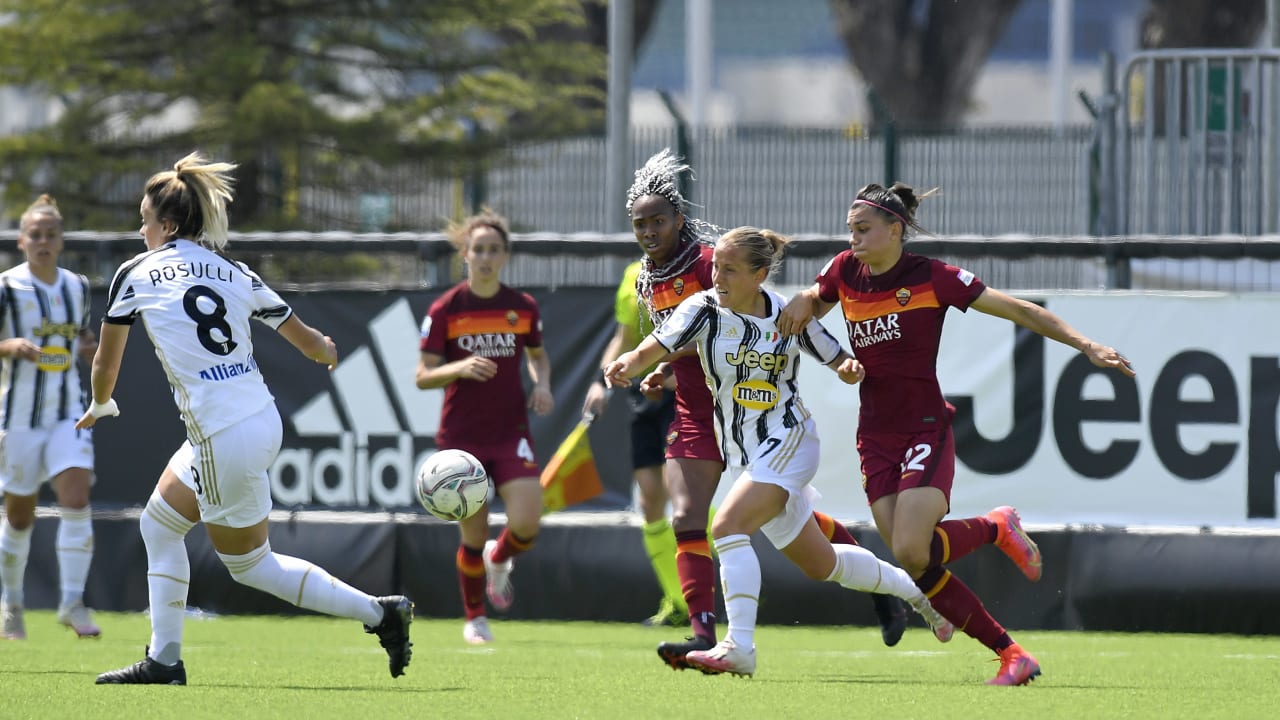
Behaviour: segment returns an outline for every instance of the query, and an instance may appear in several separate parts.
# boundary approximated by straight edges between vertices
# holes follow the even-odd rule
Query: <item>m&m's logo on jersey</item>
[[[750,380],[735,385],[733,389],[733,398],[736,403],[747,409],[761,411],[770,409],[777,404],[779,397],[779,392],[776,386],[763,380]]]
[[[54,346],[47,346],[41,348],[36,365],[39,370],[47,372],[65,372],[71,367],[71,354],[67,348]]]

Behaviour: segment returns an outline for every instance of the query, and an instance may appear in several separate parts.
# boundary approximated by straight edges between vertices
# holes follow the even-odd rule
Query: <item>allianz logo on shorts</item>
[[[418,360],[419,325],[406,299],[401,298],[377,315],[368,325],[372,343],[345,353],[332,374],[335,392],[322,391],[289,417],[297,436],[286,432],[283,447],[270,471],[272,496],[276,502],[286,505],[408,507],[415,504],[413,489],[414,470],[435,448],[415,449],[415,444],[433,440],[439,426],[443,392],[418,390],[412,381]],[[381,361],[389,382],[383,382],[377,361]]]

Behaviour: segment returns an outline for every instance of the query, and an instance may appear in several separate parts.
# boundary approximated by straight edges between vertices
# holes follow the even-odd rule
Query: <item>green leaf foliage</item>
[[[602,48],[541,30],[584,25],[582,0],[5,0],[0,2],[0,58],[0,84],[25,88],[34,96],[51,98],[60,109],[53,125],[0,139],[0,176],[7,208],[22,208],[40,191],[53,191],[67,211],[69,226],[133,223],[142,181],[193,149],[241,164],[232,221],[239,230],[293,227],[287,199],[299,184],[352,176],[353,169],[415,163],[442,177],[458,176],[469,163],[493,163],[511,141],[572,135],[599,124],[600,86],[607,69]]]

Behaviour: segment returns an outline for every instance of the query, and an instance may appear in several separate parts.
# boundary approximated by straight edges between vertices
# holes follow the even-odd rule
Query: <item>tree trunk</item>
[[[922,0],[928,6],[920,13],[918,0],[830,0],[837,31],[854,65],[889,118],[906,125],[933,126],[957,124],[968,109],[973,86],[992,49],[1021,0]]]

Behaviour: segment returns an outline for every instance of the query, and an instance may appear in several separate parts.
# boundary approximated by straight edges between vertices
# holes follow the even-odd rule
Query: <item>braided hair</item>
[[[636,283],[637,299],[656,327],[662,323],[653,303],[653,286],[687,272],[701,255],[701,245],[713,246],[723,230],[713,224],[687,215],[686,210],[689,205],[678,189],[678,175],[692,168],[666,148],[650,157],[634,175],[634,181],[627,193],[626,209],[629,215],[636,201],[645,196],[656,195],[667,200],[684,221],[679,233],[678,245],[673,255],[662,267],[658,267],[647,255],[642,259],[641,268]]]

